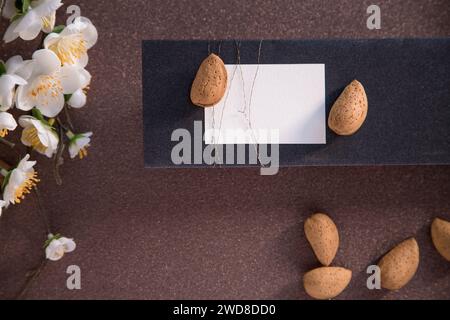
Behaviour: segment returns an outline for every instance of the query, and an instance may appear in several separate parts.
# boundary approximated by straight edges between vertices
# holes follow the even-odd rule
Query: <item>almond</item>
[[[439,253],[448,261],[450,261],[450,222],[446,221],[442,219],[436,218],[433,222],[431,228],[431,234],[433,243]]]
[[[366,118],[368,111],[368,102],[364,87],[362,85],[359,81],[353,80],[344,90],[332,107],[329,115],[328,122],[329,128],[339,135],[351,135],[360,129]]]
[[[391,290],[396,290],[401,288],[407,284],[412,279],[416,272],[419,264],[419,248],[417,242],[413,237],[400,243],[386,254],[380,261],[378,265],[381,272],[381,287]]]
[[[339,295],[348,285],[352,276],[351,270],[339,267],[319,267],[321,268],[313,269],[305,274],[303,280],[304,287],[308,295],[316,299],[330,299]]]
[[[306,219],[304,226],[305,235],[311,246],[317,258],[323,266],[329,266],[332,262],[337,252],[339,245],[339,236],[337,228],[335,224],[330,217],[322,213],[317,213]]]
[[[213,106],[221,100],[225,93],[227,85],[227,71],[221,58],[214,54],[210,54],[201,64],[198,70],[192,85],[190,96],[192,103],[198,106],[205,107]]]

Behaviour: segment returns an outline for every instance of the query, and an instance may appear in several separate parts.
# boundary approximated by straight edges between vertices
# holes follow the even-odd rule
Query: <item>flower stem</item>
[[[36,280],[39,276],[47,263],[47,258],[43,257],[38,268],[33,271],[32,275],[29,276],[26,280],[26,281],[21,290],[16,297],[16,300],[20,300],[24,298],[34,280]]]
[[[14,148],[15,146],[15,144],[5,139],[0,137],[0,142],[10,147],[10,148]]]
[[[75,131],[74,128],[73,124],[71,120],[70,114],[68,108],[67,104],[66,106],[65,104],[64,108],[66,120],[68,124],[70,129],[72,130],[70,131]]]
[[[12,166],[5,162],[6,161],[0,160],[0,172],[4,170],[4,171],[8,171],[11,170]]]
[[[60,167],[63,163],[63,156],[62,156],[65,149],[65,143],[63,142],[64,136],[63,131],[64,127],[59,118],[57,118],[58,123],[59,125],[58,127],[59,141],[58,145],[57,150],[54,156],[54,164],[53,169],[54,175],[57,185],[62,185],[62,180],[59,169]]]
[[[60,117],[57,117],[56,120],[60,127],[64,129],[66,131],[71,131],[67,126],[63,124],[62,119],[61,121]]]
[[[27,277],[23,286],[18,294],[17,293],[16,299],[19,300],[24,298],[33,283],[39,276],[47,263],[47,260],[44,254],[41,259],[39,266],[33,271],[31,275]],[[45,212],[42,203],[40,193],[37,187],[33,188],[37,200],[38,206],[38,210],[45,225],[46,234],[50,234],[50,225],[48,217]]]

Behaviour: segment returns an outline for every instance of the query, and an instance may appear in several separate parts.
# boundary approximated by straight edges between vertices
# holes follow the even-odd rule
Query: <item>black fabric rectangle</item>
[[[354,136],[344,137],[337,136],[327,128],[327,145],[280,145],[280,164],[284,166],[305,165],[368,165],[391,164],[450,164],[450,39],[373,39],[365,40],[263,40],[260,64],[283,64],[324,63],[326,72],[326,104],[327,116],[332,104],[347,84],[357,78],[365,87],[369,103],[368,117],[362,128]],[[175,167],[171,160],[171,151],[176,142],[171,142],[171,133],[178,128],[185,128],[193,132],[194,120],[204,121],[204,109],[193,106],[189,99],[190,88],[198,67],[209,51],[218,53],[227,65],[237,63],[237,41],[156,41],[142,41],[143,78],[144,153],[146,167]],[[240,41],[240,64],[256,64],[259,41]]]

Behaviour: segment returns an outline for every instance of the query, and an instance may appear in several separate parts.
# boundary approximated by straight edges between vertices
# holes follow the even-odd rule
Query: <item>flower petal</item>
[[[85,69],[84,68],[80,68],[79,71],[79,73],[81,77],[81,88],[86,88],[90,84],[92,77],[90,73]]]
[[[42,17],[42,31],[47,34],[52,32],[55,26],[56,16],[56,11],[55,11],[49,15]]]
[[[7,203],[5,201],[1,200],[0,201],[0,218],[2,214],[2,210],[5,206],[6,208]]]
[[[19,86],[16,92],[16,107],[21,110],[26,111],[28,111],[35,107],[35,103],[33,99],[28,95],[28,90],[30,89],[30,85],[28,84],[23,86]]]
[[[83,34],[83,37],[86,42],[87,48],[88,49],[92,48],[97,42],[98,40],[98,33],[96,28],[89,19],[88,19],[84,17],[79,17],[75,19],[74,23],[80,23],[84,24],[84,28],[81,29],[81,33]]]
[[[20,21],[20,18],[11,23],[7,29],[3,37],[3,41],[6,43],[12,42],[13,41],[19,37],[19,33],[18,33],[14,31]]]
[[[34,172],[33,166],[36,164],[36,161],[28,161],[30,157],[30,156],[28,153],[19,163],[17,167],[19,169],[25,172]]]
[[[74,108],[81,108],[85,106],[87,99],[86,95],[83,91],[82,89],[79,89],[73,93],[71,97],[68,101],[68,105]]]
[[[44,102],[39,100],[36,106],[43,115],[47,117],[52,118],[56,116],[60,113],[63,108],[65,103],[64,96],[63,94],[59,94],[52,97],[47,97]]]
[[[14,30],[17,33],[19,33],[19,35],[23,40],[27,41],[34,40],[39,34],[42,28],[42,24],[41,20],[37,16],[32,13],[34,12],[29,12],[22,20],[19,24]],[[27,17],[31,17],[28,20]]]
[[[17,70],[21,67],[23,63],[23,59],[19,54],[8,59],[6,63],[5,64],[6,69],[8,74],[15,74]]]
[[[4,75],[0,77],[0,106],[4,109],[9,109],[12,105],[13,102],[14,88],[15,85],[13,79],[8,75]]]
[[[82,55],[78,60],[76,63],[79,67],[85,68],[88,65],[89,59],[87,52],[86,54]]]
[[[32,126],[33,126],[33,120],[38,120],[32,116],[28,115],[22,115],[19,119],[19,124],[22,128],[26,128]]]
[[[73,159],[77,156],[80,150],[76,144],[75,143],[71,143],[70,145],[69,143],[69,150],[70,158]]]
[[[34,52],[32,57],[35,63],[34,74],[38,74],[40,75],[44,74],[46,75],[51,74],[60,69],[61,63],[58,57],[55,53],[50,50],[46,49],[42,49]]]
[[[36,1],[37,5],[34,5],[32,2],[33,9],[32,9],[38,16],[42,17],[47,16],[54,12],[55,11],[63,5],[61,1],[61,0],[42,0],[40,1]]]
[[[5,129],[12,131],[16,129],[17,125],[17,123],[14,118],[10,113],[4,112],[0,112],[0,130]]]
[[[71,65],[66,65],[61,68],[61,74],[60,72],[61,79],[61,83],[63,90],[63,94],[72,94],[76,91],[82,87],[86,80],[86,75],[80,70],[85,70],[77,66]]]
[[[63,244],[64,248],[64,251],[67,253],[74,251],[76,247],[76,243],[71,239],[63,237],[62,237],[58,240]]]
[[[50,243],[46,248],[45,250],[46,254],[46,258],[52,261],[56,261],[61,259],[64,255],[64,246],[60,240],[59,239],[55,239],[50,242]]]
[[[44,42],[44,48],[47,49],[52,45],[57,42],[60,38],[61,37],[60,34],[54,33],[50,33],[45,37]]]
[[[7,205],[11,204],[15,204],[16,196],[16,189],[21,186],[26,179],[27,177],[25,172],[19,168],[15,168],[17,169],[12,170],[11,174],[10,174],[8,182],[4,190],[3,196],[3,200],[7,202]]]
[[[34,64],[35,64],[33,60],[27,60],[22,63],[22,65],[16,70],[15,74],[25,80],[31,79],[29,78],[31,77],[33,70]]]

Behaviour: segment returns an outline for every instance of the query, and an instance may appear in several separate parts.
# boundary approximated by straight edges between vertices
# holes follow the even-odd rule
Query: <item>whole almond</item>
[[[378,265],[381,272],[381,286],[386,289],[393,290],[398,290],[404,286],[412,279],[416,272],[419,264],[419,248],[417,242],[413,237],[400,243],[386,254],[380,261]]]
[[[339,295],[348,285],[352,276],[351,270],[339,267],[319,267],[321,268],[313,269],[305,274],[303,280],[304,287],[307,294],[316,299],[331,299]]]
[[[225,93],[227,85],[227,71],[221,58],[214,54],[210,54],[201,64],[198,70],[192,85],[190,96],[192,103],[198,106],[205,107],[213,106],[221,100]]]
[[[450,222],[446,221],[442,219],[436,218],[433,222],[431,228],[431,234],[433,243],[439,253],[448,261],[450,261]]]
[[[317,258],[323,266],[329,266],[332,262],[337,252],[339,245],[339,236],[337,228],[335,224],[330,217],[322,213],[316,213],[307,219],[304,224],[304,229],[306,237],[310,244]]]
[[[353,80],[344,90],[335,102],[331,109],[328,120],[328,124],[329,128],[339,135],[351,135],[360,129],[366,118],[368,111],[368,102],[364,87],[359,81]]]

